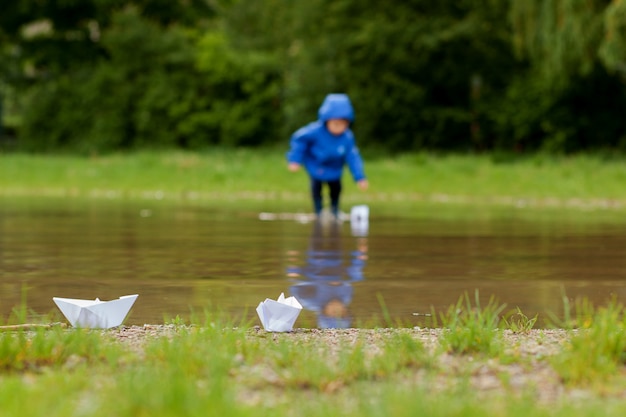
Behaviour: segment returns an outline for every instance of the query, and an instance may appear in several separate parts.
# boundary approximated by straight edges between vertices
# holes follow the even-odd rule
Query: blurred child
[[[354,111],[348,96],[344,94],[328,94],[318,111],[318,120],[310,123],[296,131],[291,138],[291,147],[287,155],[288,169],[293,172],[297,171],[304,166],[310,178],[310,189],[315,213],[319,217],[322,211],[323,203],[322,190],[325,183],[329,187],[330,209],[335,218],[339,219],[339,201],[342,188],[341,179],[344,165],[348,165],[354,180],[361,190],[366,190],[369,185],[364,173],[363,162],[361,158],[350,127],[354,120]]]

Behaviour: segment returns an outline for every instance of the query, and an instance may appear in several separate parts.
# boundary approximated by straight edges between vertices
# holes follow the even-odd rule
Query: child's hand
[[[357,184],[358,188],[363,191],[367,190],[369,186],[368,180],[367,179],[363,179],[357,182]]]
[[[288,167],[289,171],[294,172],[298,171],[300,168],[301,167],[300,164],[293,162],[292,162],[288,164]]]

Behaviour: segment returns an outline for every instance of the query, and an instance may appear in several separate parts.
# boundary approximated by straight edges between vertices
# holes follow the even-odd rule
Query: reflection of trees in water
[[[288,275],[295,281],[290,290],[292,295],[296,297],[304,309],[315,312],[318,318],[318,326],[322,328],[346,328],[351,326],[351,319],[349,307],[352,300],[354,290],[352,283],[364,280],[363,271],[367,258],[367,237],[356,237],[357,249],[345,253],[342,247],[341,225],[335,222],[324,223],[319,221],[314,221],[304,266],[289,266],[287,270]]]

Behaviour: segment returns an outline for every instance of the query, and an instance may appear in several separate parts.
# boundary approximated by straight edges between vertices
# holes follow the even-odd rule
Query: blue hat
[[[318,114],[319,120],[325,122],[331,119],[345,119],[351,122],[354,122],[354,111],[349,98],[346,94],[328,94],[319,109]]]

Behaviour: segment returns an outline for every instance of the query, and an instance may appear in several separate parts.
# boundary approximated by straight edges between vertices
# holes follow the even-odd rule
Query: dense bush
[[[275,100],[275,71],[258,57],[238,54],[230,50],[224,36],[217,32],[206,32],[200,35],[176,25],[165,28],[144,17],[134,7],[115,13],[110,27],[102,33],[101,47],[104,52],[103,58],[50,80],[32,85],[29,89],[24,112],[20,143],[24,149],[35,151],[68,150],[83,152],[96,152],[116,149],[170,147],[202,148],[212,144],[243,145],[268,141],[270,131],[275,127],[276,111],[268,108]]]
[[[626,32],[623,17],[626,13],[626,0],[580,2],[576,0],[440,0],[391,0],[386,2],[345,0],[272,1],[242,0],[87,0],[62,2],[21,0],[10,3],[0,16],[0,94],[4,99],[4,119],[17,134],[19,147],[31,151],[70,151],[86,153],[150,147],[198,149],[213,146],[253,146],[286,142],[291,132],[316,117],[317,107],[328,92],[347,92],[353,99],[357,116],[354,128],[362,147],[394,152],[420,149],[572,152],[599,149],[626,150],[626,129],[622,115],[626,97]]]

